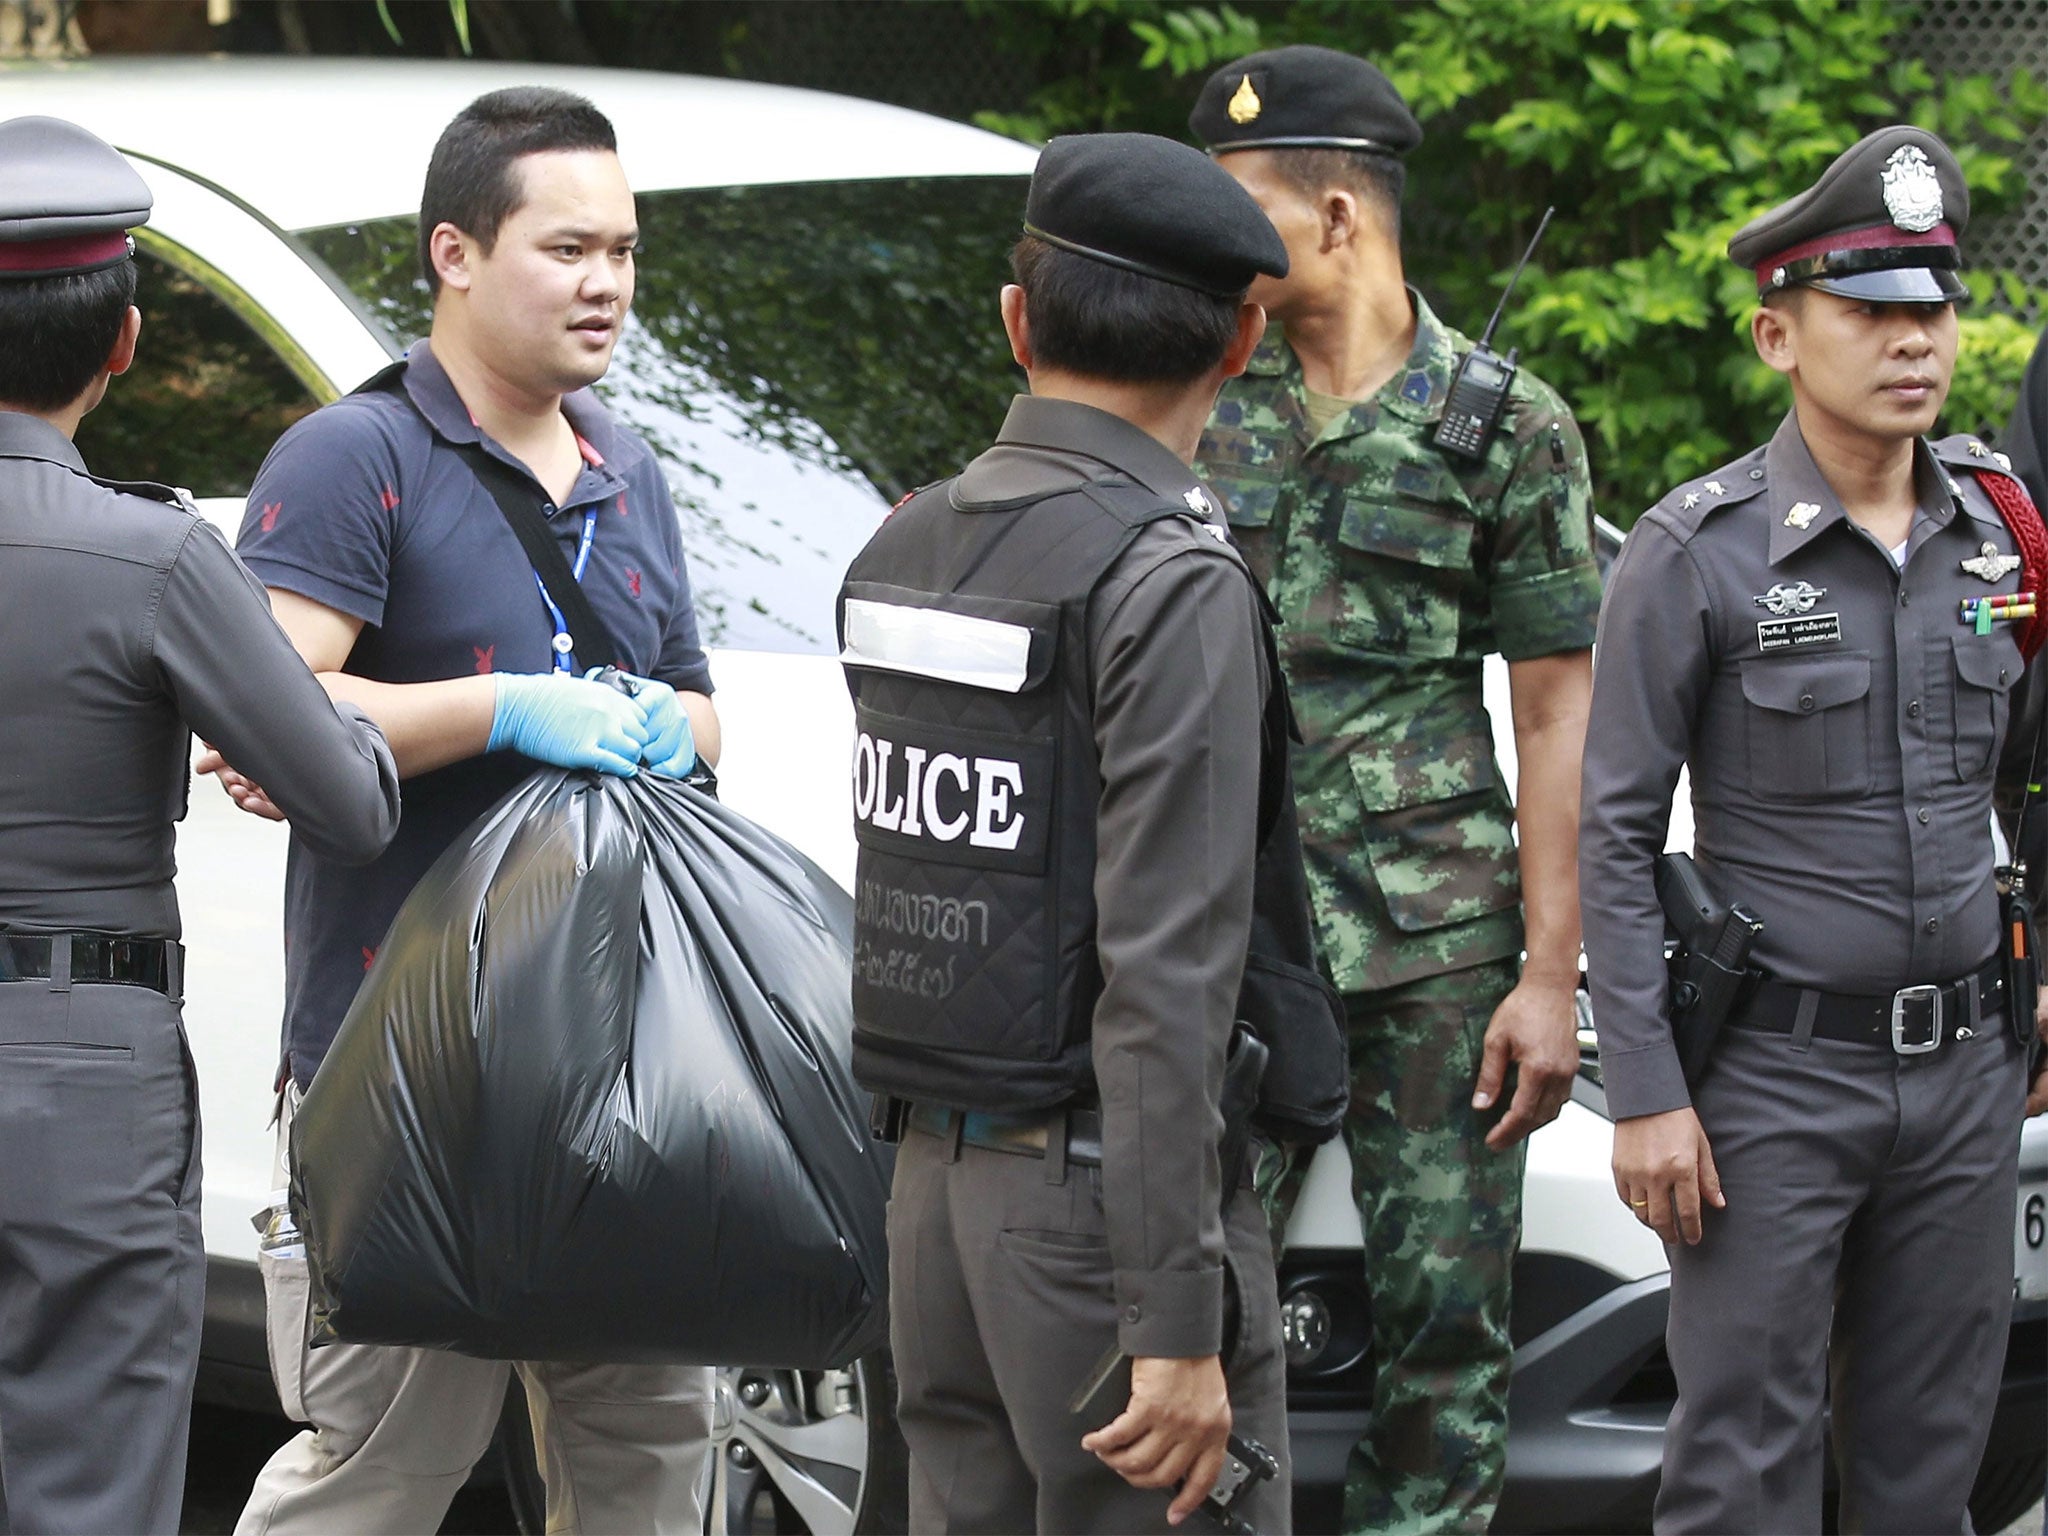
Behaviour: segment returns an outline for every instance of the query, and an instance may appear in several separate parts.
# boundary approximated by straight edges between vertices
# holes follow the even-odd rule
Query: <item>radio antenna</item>
[[[1524,268],[1540,242],[1555,211],[1553,206],[1547,208],[1532,239],[1519,260],[1478,344],[1481,349],[1490,349],[1495,332]]]

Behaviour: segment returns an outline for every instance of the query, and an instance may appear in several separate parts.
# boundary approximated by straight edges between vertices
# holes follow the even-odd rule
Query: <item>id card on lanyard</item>
[[[554,627],[551,645],[555,670],[574,674],[573,641],[562,611],[548,591],[545,582],[537,570],[533,573],[537,588],[547,609]],[[592,510],[586,512],[572,571],[575,580],[580,584],[584,578],[593,546],[598,513]]]

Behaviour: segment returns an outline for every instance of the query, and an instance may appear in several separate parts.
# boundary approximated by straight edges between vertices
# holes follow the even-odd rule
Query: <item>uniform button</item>
[[[1761,480],[1764,476],[1764,472],[1760,469],[1752,469],[1749,473],[1749,477],[1753,480]]]
[[[2001,667],[1998,674],[1998,679],[2001,684],[2006,683],[2008,676],[2008,668]]]
[[[1939,919],[1935,918],[1929,918],[1924,925],[1925,932],[1931,935],[1937,933],[1939,928]]]
[[[1917,719],[1921,713],[1921,705],[1918,700],[1910,701],[1907,707],[1907,713],[1909,717]]]
[[[1141,1309],[1134,1304],[1126,1307],[1123,1312],[1122,1319],[1126,1324],[1135,1324],[1141,1320]]]
[[[1802,694],[1798,700],[1801,711],[1810,712],[1815,708],[1816,701],[1812,694]]]
[[[1927,807],[1921,807],[1916,813],[1918,822],[1922,825],[1926,825],[1930,823],[1931,819],[1931,812]]]

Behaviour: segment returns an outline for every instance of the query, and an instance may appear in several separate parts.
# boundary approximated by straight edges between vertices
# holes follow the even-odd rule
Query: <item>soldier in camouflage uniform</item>
[[[1368,63],[1328,49],[1293,47],[1240,60],[1210,79],[1190,123],[1196,134],[1264,207],[1290,248],[1291,275],[1253,288],[1277,324],[1243,376],[1227,385],[1197,455],[1243,550],[1282,614],[1281,651],[1303,735],[1295,772],[1324,962],[1348,1005],[1353,1082],[1347,1134],[1365,1239],[1377,1373],[1371,1425],[1351,1456],[1344,1502],[1347,1531],[1484,1531],[1499,1497],[1505,1465],[1511,1263],[1519,1232],[1524,1137],[1559,1112],[1576,1069],[1578,775],[1599,598],[1584,447],[1567,407],[1526,370],[1515,377],[1499,428],[1476,461],[1431,446],[1454,371],[1471,344],[1404,284],[1398,238],[1401,156],[1421,132],[1393,87]],[[1519,766],[1521,845],[1482,696],[1483,658],[1496,650],[1508,660]],[[1282,1158],[1276,1185],[1283,1215],[1299,1185],[1303,1160]]]

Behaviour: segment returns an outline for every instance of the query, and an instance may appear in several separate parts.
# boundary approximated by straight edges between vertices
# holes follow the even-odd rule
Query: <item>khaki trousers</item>
[[[236,1529],[239,1536],[263,1533],[405,1533],[437,1530],[451,1499],[490,1444],[515,1370],[524,1384],[547,1501],[549,1533],[696,1533],[702,1530],[701,1490],[711,1425],[714,1380],[710,1368],[489,1361],[438,1350],[343,1344],[309,1347],[308,1275],[303,1249],[286,1248],[262,1254],[272,1376],[287,1416],[311,1426],[280,1448],[259,1474]],[[285,1150],[297,1090],[289,1090],[278,1130],[277,1187],[285,1183]]]
[[[913,1130],[898,1147],[890,1213],[891,1338],[899,1384],[898,1417],[911,1460],[909,1528],[920,1536],[964,1536],[968,1533],[1167,1533],[1168,1491],[1135,1489],[1079,1445],[1084,1431],[1067,1412],[1068,1401],[1117,1335],[1117,1316],[1098,1169],[1069,1163],[1056,1179],[1046,1161],[947,1141]],[[1282,1475],[1247,1494],[1240,1513],[1265,1536],[1285,1536],[1292,1528],[1283,1349],[1273,1263],[1262,1210],[1249,1189],[1236,1192],[1226,1217],[1227,1265],[1242,1308],[1237,1337],[1224,1365],[1235,1430],[1273,1451]],[[1214,1528],[1198,1513],[1179,1528],[1185,1533]]]

